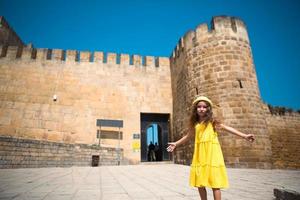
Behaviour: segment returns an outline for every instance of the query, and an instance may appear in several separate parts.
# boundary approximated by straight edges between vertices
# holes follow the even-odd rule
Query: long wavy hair
[[[212,123],[214,130],[220,123],[220,121],[213,117],[213,113],[211,105],[208,102],[204,101],[207,107],[207,111],[204,116],[203,119],[200,119],[200,117],[197,112],[197,105],[199,102],[193,104],[192,107],[189,119],[189,128],[192,129],[193,129],[196,124],[200,122],[204,123],[206,126],[208,123]]]

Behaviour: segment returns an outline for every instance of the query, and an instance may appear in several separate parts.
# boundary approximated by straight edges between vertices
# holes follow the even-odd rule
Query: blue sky
[[[210,23],[212,16],[225,15],[239,17],[246,23],[251,44],[261,95],[263,101],[274,106],[283,106],[300,110],[300,85],[299,81],[300,75],[300,1],[296,0],[147,0],[107,0],[103,1],[89,0],[25,0],[0,0],[0,15],[4,16],[9,23],[25,43],[33,43],[36,48],[51,48],[98,51],[157,56],[170,56],[180,37],[190,30],[195,28],[202,23]]]

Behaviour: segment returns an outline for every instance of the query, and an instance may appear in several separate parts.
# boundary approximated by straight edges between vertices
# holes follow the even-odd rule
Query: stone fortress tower
[[[156,136],[159,148],[158,161],[168,161],[173,160],[177,163],[190,164],[194,144],[178,148],[173,157],[164,150],[168,141],[173,141],[185,134],[187,118],[191,103],[196,95],[206,95],[215,103],[214,113],[224,123],[245,132],[255,134],[257,140],[251,144],[236,136],[221,132],[219,136],[226,164],[233,167],[270,168],[300,168],[300,113],[292,112],[280,114],[272,112],[261,100],[250,44],[246,27],[242,20],[233,17],[219,16],[212,19],[211,28],[206,24],[200,24],[195,30],[187,32],[179,41],[170,58],[98,52],[52,49],[36,49],[29,45],[25,45],[1,16],[0,43],[0,168],[65,166],[78,165],[90,165],[94,156],[99,160],[101,165],[118,163],[125,164],[134,164],[147,161],[147,147],[150,136]],[[110,127],[99,133],[98,119],[121,120],[123,125],[121,133]],[[52,100],[53,94],[57,94],[59,99]]]
[[[239,129],[247,133],[254,133],[257,140],[256,144],[250,145],[241,138],[226,134],[220,133],[220,137],[227,164],[232,166],[249,167],[270,167],[271,147],[269,136],[262,103],[258,86],[256,74],[246,27],[242,21],[237,18],[229,17],[214,17],[210,29],[207,24],[201,24],[193,31],[188,32],[180,41],[173,53],[171,60],[172,89],[174,106],[173,105],[174,134],[179,134],[184,131],[185,115],[187,110],[183,110],[189,107],[194,96],[198,94],[205,95],[211,98],[216,105],[215,110],[224,123]]]

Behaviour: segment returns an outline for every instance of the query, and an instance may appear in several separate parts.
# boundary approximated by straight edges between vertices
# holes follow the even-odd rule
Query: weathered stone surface
[[[36,59],[31,59],[30,63],[16,59],[17,48],[9,48],[10,59],[4,58],[0,60],[0,74],[2,82],[0,94],[1,109],[0,120],[0,134],[10,136],[33,139],[40,139],[59,142],[97,144],[99,140],[95,137],[97,132],[96,119],[122,119],[125,125],[123,130],[125,136],[120,145],[124,150],[125,157],[131,162],[139,162],[141,152],[132,150],[132,133],[140,133],[140,113],[162,113],[171,114],[172,101],[169,64],[163,58],[160,66],[142,66],[141,57],[136,55],[134,65],[129,62],[129,56],[122,55],[120,64],[116,64],[116,54],[108,54],[107,63],[103,63],[103,54],[95,51],[93,62],[90,62],[90,52],[80,52],[79,62],[75,62],[76,58],[76,52],[67,50],[65,60],[63,59],[61,50],[37,50]],[[117,140],[102,139],[102,146],[111,147],[117,147]],[[54,94],[58,100],[53,101]],[[49,56],[49,52],[55,54]]]
[[[300,193],[297,192],[292,190],[284,189],[278,189],[276,188],[272,191],[274,191],[275,200],[300,200]]]
[[[218,107],[214,107],[214,115],[226,124],[247,133],[251,133],[255,134],[256,140],[253,144],[249,144],[245,140],[221,131],[219,133],[219,137],[224,155],[226,164],[233,167],[271,168],[273,164],[279,168],[288,167],[293,168],[299,168],[299,129],[295,130],[300,124],[300,118],[299,114],[295,114],[295,121],[291,124],[293,128],[289,128],[288,119],[282,126],[277,123],[281,120],[274,120],[270,113],[265,111],[260,95],[250,47],[246,27],[239,19],[227,17],[215,17],[212,22],[212,30],[208,31],[207,26],[198,26],[195,33],[188,32],[178,44],[171,58],[171,64],[173,107],[173,137],[175,141],[185,134],[188,116],[191,103],[196,95],[204,95],[209,97]],[[193,145],[191,144],[176,151],[175,156],[175,160],[179,163],[190,164],[192,157]],[[289,130],[292,139],[279,140],[278,130],[284,131]],[[278,160],[278,156],[283,154],[278,147],[279,143],[284,146],[285,156]],[[270,127],[279,127],[274,132]]]
[[[119,164],[118,159],[118,152],[120,152],[120,158],[121,164],[123,161],[123,149],[118,150],[115,148],[101,147],[100,149],[97,145],[77,144],[73,144],[61,143],[37,140],[16,138],[10,137],[6,137],[0,136],[0,168],[25,168],[48,167],[59,167],[82,166],[92,166],[92,156],[99,156],[99,165],[115,165]]]

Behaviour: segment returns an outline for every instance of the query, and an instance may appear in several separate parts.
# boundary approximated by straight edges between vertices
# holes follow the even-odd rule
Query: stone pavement
[[[0,199],[11,199],[18,200],[22,199],[35,200],[39,199],[48,200],[66,200],[70,199],[75,200],[143,200],[200,200],[197,190],[188,185],[189,171],[189,167],[187,166],[172,164],[156,164],[146,165],[141,165],[112,166],[90,167],[50,168],[16,169],[0,169]],[[300,170],[272,170],[250,169],[238,169],[228,168],[228,172],[230,184],[230,188],[222,191],[222,200],[273,200],[273,188],[284,188],[300,192]],[[213,199],[211,190],[209,188],[208,193],[208,199]]]

